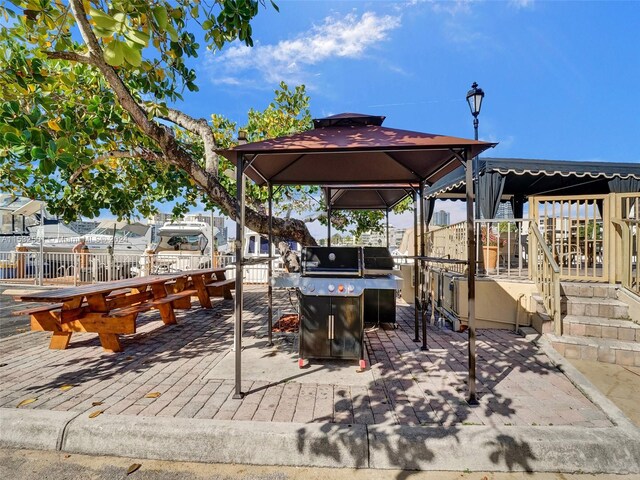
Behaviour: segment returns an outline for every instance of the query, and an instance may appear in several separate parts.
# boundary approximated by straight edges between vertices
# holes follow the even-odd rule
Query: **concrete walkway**
[[[0,420],[3,424],[0,445],[177,460],[270,464],[454,470],[576,471],[621,473],[640,472],[640,443],[637,429],[603,396],[580,385],[584,380],[576,370],[572,383],[562,358],[514,333],[500,330],[480,330],[478,337],[478,387],[480,406],[466,404],[466,334],[429,327],[429,351],[423,353],[413,341],[413,308],[398,304],[398,329],[368,328],[365,341],[371,368],[358,375],[356,362],[313,362],[309,369],[297,369],[295,336],[281,336],[272,348],[265,347],[266,297],[264,289],[251,286],[245,298],[244,400],[232,400],[233,366],[229,352],[233,339],[233,302],[221,300],[212,311],[196,308],[178,314],[178,325],[164,327],[155,311],[144,315],[137,333],[123,338],[124,353],[104,354],[95,334],[73,334],[69,350],[48,350],[48,333],[31,332],[0,340]],[[282,313],[292,309],[285,293],[276,300]],[[25,399],[33,402],[15,409]],[[103,413],[90,419],[89,414],[98,411]]]

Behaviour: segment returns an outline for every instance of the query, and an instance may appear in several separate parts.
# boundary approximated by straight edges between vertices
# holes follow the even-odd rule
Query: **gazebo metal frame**
[[[259,185],[266,185],[268,189],[268,232],[270,249],[273,241],[273,185],[297,184],[302,185],[398,185],[418,185],[417,193],[414,189],[414,203],[419,196],[423,208],[425,186],[432,184],[456,168],[458,164],[465,166],[467,183],[468,283],[469,336],[468,349],[469,358],[468,403],[477,404],[475,364],[475,283],[476,260],[473,205],[472,158],[496,144],[454,137],[386,128],[381,126],[385,117],[356,114],[341,114],[314,121],[314,129],[294,135],[242,145],[218,152],[236,164],[237,200],[238,208],[236,218],[236,267],[234,344],[235,356],[235,383],[234,398],[241,399],[244,395],[241,388],[242,356],[243,266],[249,262],[243,258],[245,214],[245,173]],[[269,258],[268,266],[269,327],[272,321],[272,266]],[[424,234],[421,238],[421,252],[424,258]],[[413,219],[417,225],[417,208]]]

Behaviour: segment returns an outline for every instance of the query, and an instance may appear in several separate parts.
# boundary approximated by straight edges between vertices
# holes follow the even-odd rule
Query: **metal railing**
[[[475,221],[478,268],[478,273],[490,276],[502,275],[524,277],[528,276],[528,256],[527,239],[529,219],[484,219]],[[449,226],[429,231],[427,246],[428,256],[461,260],[467,260],[466,231],[466,222],[460,222]]]
[[[554,324],[554,333],[562,336],[561,306],[560,281],[560,269],[551,251],[537,225],[531,224],[529,230],[529,239],[530,257],[532,260],[529,265],[532,279],[535,283],[540,294],[541,294],[543,303],[546,310],[553,320]]]
[[[528,276],[528,227],[531,220],[522,218],[512,219],[488,219],[476,220],[476,245],[478,246],[479,272],[487,276],[495,276],[502,275],[524,277]]]
[[[0,283],[35,285],[68,286],[112,281],[127,278],[156,274],[166,274],[211,267],[211,266],[223,268],[235,265],[235,255],[194,255],[153,254],[149,255],[128,255],[101,253],[54,253],[46,252],[41,256],[39,252],[10,252],[0,252]],[[243,270],[245,283],[266,284],[268,279],[267,263],[262,264],[246,265]],[[235,279],[235,268],[226,268],[226,278]],[[277,259],[274,263],[274,273],[282,269]]]
[[[467,237],[466,222],[460,222],[445,227],[429,230],[427,238],[427,256],[467,260]]]

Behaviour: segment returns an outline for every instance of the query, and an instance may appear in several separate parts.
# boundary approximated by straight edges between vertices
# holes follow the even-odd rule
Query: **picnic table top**
[[[62,302],[71,300],[78,297],[87,295],[108,293],[114,290],[125,288],[135,288],[154,284],[163,283],[192,273],[183,272],[178,274],[156,275],[152,275],[132,278],[102,283],[52,290],[31,292],[14,296],[15,299],[20,301],[43,302]]]
[[[202,275],[211,274],[222,273],[226,272],[227,268],[225,267],[210,267],[212,268],[207,268],[195,270],[190,270],[182,272],[184,274],[180,276],[183,276]]]

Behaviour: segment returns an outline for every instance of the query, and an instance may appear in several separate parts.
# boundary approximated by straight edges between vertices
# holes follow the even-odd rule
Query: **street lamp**
[[[478,141],[478,116],[480,112],[482,103],[484,96],[484,92],[475,81],[466,95],[466,99],[471,113],[474,118],[473,124],[474,126],[475,140]],[[480,220],[479,188],[479,171],[478,158],[476,155],[473,159],[473,178],[474,184],[475,216],[476,220]],[[484,266],[482,263],[481,273],[484,273]]]
[[[474,119],[475,140],[478,140],[478,116],[480,112],[482,103],[484,97],[484,93],[482,89],[478,87],[478,85],[475,81],[472,85],[471,90],[469,90],[466,96],[467,101],[472,115]]]

